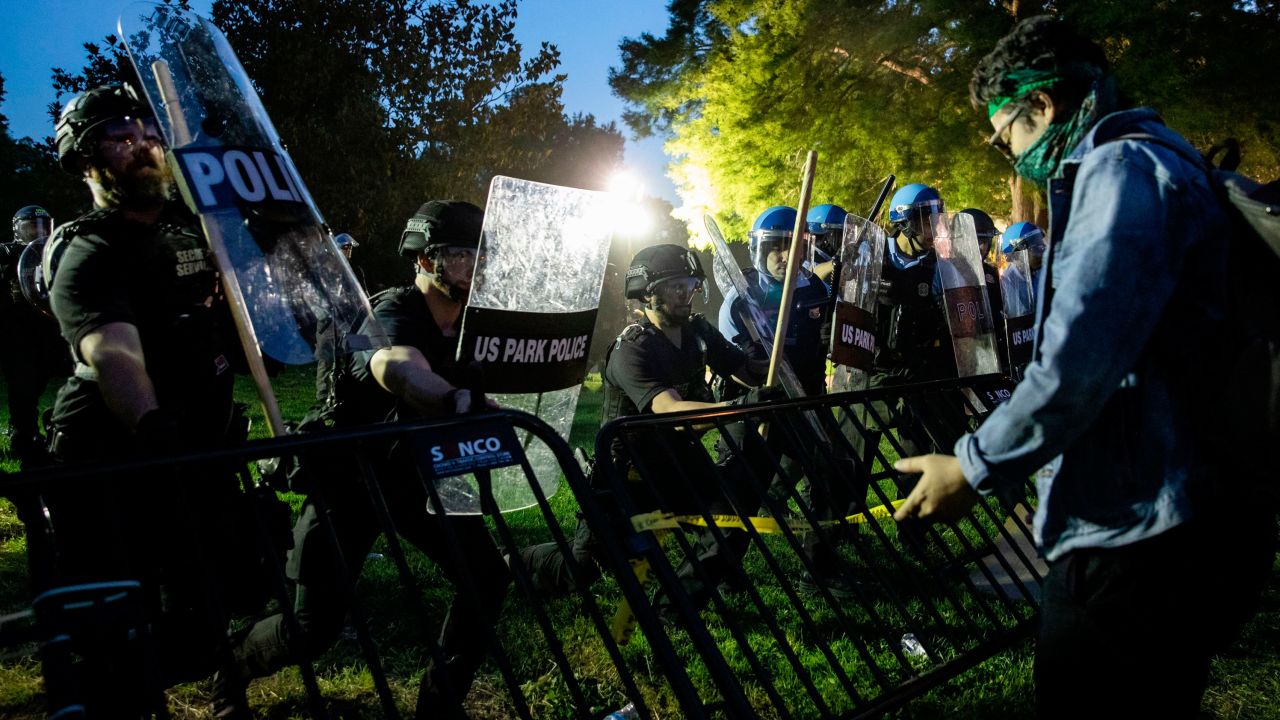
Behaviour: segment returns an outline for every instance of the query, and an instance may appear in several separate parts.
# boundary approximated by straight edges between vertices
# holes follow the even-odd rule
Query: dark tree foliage
[[[621,162],[624,139],[612,123],[601,125],[591,115],[566,115],[561,98],[564,75],[556,73],[560,52],[547,42],[525,60],[515,36],[516,0],[214,0],[211,15],[237,53],[325,219],[335,232],[350,232],[362,243],[354,261],[363,267],[373,289],[407,280],[410,266],[394,254],[406,218],[427,199],[452,197],[484,204],[490,179],[497,174],[599,190]],[[118,39],[110,36],[100,43],[85,43],[86,64],[76,72],[54,68],[52,118],[72,95],[105,82],[129,78],[133,71]],[[43,158],[53,176],[66,183],[57,170],[47,146]],[[74,194],[85,208],[89,194],[73,178]]]
[[[441,197],[463,198],[484,205],[490,178],[498,174],[583,187],[598,187],[621,161],[623,138],[612,125],[599,126],[591,116],[566,117],[561,99],[563,75],[553,73],[559,62],[559,50],[546,42],[525,61],[513,34],[517,14],[514,0],[490,4],[460,0],[216,0],[213,21],[223,29],[262,96],[265,105],[322,211],[335,231],[349,231],[362,242],[357,261],[367,269],[374,286],[404,281],[409,267],[394,254],[404,221],[424,200]]]
[[[1050,11],[1068,17],[1104,46],[1123,88],[1139,103],[1152,105],[1202,149],[1232,134],[1246,143],[1246,172],[1268,179],[1280,173],[1280,142],[1274,124],[1280,100],[1258,84],[1280,58],[1280,35],[1274,2],[1248,3],[1229,0],[1166,0],[1154,3],[1118,3],[1107,0],[996,0],[673,0],[667,34],[623,40],[620,63],[611,70],[611,87],[630,105],[626,120],[635,134],[661,133],[675,162],[671,170],[691,221],[706,209],[719,213],[729,233],[741,237],[752,217],[768,205],[796,202],[803,151],[817,149],[820,157],[813,202],[836,202],[857,213],[866,213],[882,178],[892,171],[902,183],[917,181],[936,185],[952,208],[976,206],[1012,220],[1037,217],[1003,160],[982,143],[991,130],[983,116],[968,106],[966,85],[974,65],[1018,19]]]

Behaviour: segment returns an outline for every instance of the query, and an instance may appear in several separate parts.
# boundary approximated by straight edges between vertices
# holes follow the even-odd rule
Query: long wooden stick
[[[802,183],[795,224],[786,267],[786,274],[766,383],[768,387],[776,383],[778,365],[784,348],[790,318],[792,301],[801,260],[800,256],[803,234],[807,229],[806,217],[816,168],[817,155],[816,151],[808,151],[802,178]]]
[[[268,377],[258,341],[234,267],[230,260],[220,228],[201,214],[201,225],[219,270],[222,286],[227,297],[246,358],[272,436],[281,436],[287,434],[278,402]],[[167,61],[155,60],[152,67],[173,133],[174,148],[191,143],[192,137],[180,105],[180,101]]]

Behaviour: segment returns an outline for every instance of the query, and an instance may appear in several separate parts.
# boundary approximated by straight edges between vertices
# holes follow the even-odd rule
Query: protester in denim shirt
[[[1197,427],[1216,355],[1211,341],[1225,314],[1227,219],[1191,149],[1149,109],[1124,109],[1100,49],[1059,20],[1043,16],[1021,22],[979,65],[970,86],[973,103],[987,107],[994,133],[990,143],[1007,154],[1022,177],[1049,191],[1050,255],[1036,299],[1040,335],[1023,383],[978,431],[956,442],[956,457],[933,455],[900,460],[898,470],[924,474],[896,516],[900,520],[952,519],[964,514],[982,494],[1017,490],[1043,464],[1052,468],[1039,476],[1036,532],[1051,569],[1044,583],[1036,663],[1037,709],[1040,717],[1195,717],[1206,682],[1211,655],[1229,643],[1254,610],[1275,553],[1275,515],[1257,503],[1234,501],[1213,456],[1229,449],[1205,447]],[[1158,136],[1162,143],[1121,137],[1138,133]]]

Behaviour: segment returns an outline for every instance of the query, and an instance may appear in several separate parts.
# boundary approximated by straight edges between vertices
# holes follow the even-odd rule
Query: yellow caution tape
[[[707,527],[708,523],[703,515],[676,515],[659,511],[654,512],[635,515],[631,519],[634,530],[639,532],[676,529],[683,525]],[[860,513],[847,516],[844,521],[853,524],[863,524],[869,522],[867,515],[872,519],[881,520],[887,519],[905,501],[901,499],[872,509],[867,513]],[[783,533],[782,524],[778,519],[770,517],[748,517],[747,519],[758,533],[779,534]],[[743,518],[737,515],[710,515],[713,525],[722,528],[745,530]],[[812,532],[816,529],[804,519],[786,521],[787,526],[794,533],[805,533]],[[817,528],[836,526],[841,521],[818,521]]]

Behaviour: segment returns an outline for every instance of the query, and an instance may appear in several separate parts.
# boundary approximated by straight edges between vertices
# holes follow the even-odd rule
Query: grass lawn
[[[411,711],[425,657],[423,646],[436,632],[452,592],[431,562],[410,549],[410,562],[422,589],[421,597],[405,597],[390,560],[372,559],[366,563],[359,589],[393,689],[403,712]],[[1263,609],[1234,648],[1216,661],[1203,709],[1209,718],[1280,718],[1280,565],[1264,598]],[[1032,714],[1032,646],[1028,640],[915,700],[896,715],[902,718],[1023,718]],[[505,647],[519,647],[515,670],[535,718],[572,718],[569,693],[528,610],[514,591],[499,624]],[[601,715],[625,702],[616,674],[589,624],[573,601],[553,602],[552,615],[583,688]],[[342,639],[314,665],[335,717],[372,718],[381,716],[371,678],[352,639]],[[43,718],[39,666],[30,648],[15,648],[0,657],[0,718]],[[24,534],[10,504],[0,499],[0,614],[21,610],[27,601]],[[253,683],[249,696],[260,717],[279,718],[307,717],[303,686],[296,668]],[[644,638],[638,636],[623,651],[650,705],[663,719],[681,717],[658,669],[650,663]],[[506,718],[516,716],[496,666],[487,663],[469,698],[469,711],[476,718]],[[275,383],[286,419],[297,419],[307,410],[314,392],[309,368],[286,371]],[[570,443],[591,449],[599,416],[600,394],[598,380],[584,388]],[[207,684],[195,683],[170,690],[171,707],[178,718],[206,718]],[[507,515],[507,520],[521,544],[549,539],[537,509]],[[572,531],[576,503],[564,487],[551,501],[563,528]],[[608,613],[619,596],[614,582],[605,578],[594,589]],[[805,666],[820,669],[825,661],[819,652],[799,642],[793,645]],[[690,660],[690,672],[696,684],[710,683],[688,645],[677,649]],[[809,718],[799,688],[781,678],[776,681],[783,694],[795,693],[798,716]],[[778,588],[763,581],[759,590],[767,604],[784,602]],[[708,627],[728,647],[732,628],[715,619]],[[257,413],[252,386],[242,378],[237,393]],[[849,706],[833,683],[829,699],[834,707]],[[758,551],[748,556],[748,569],[763,567]],[[259,415],[255,420],[254,436],[264,436],[267,430]],[[0,470],[17,471],[6,451]],[[726,652],[732,665],[746,667],[739,654]],[[799,635],[799,628],[784,619],[784,629]],[[747,627],[753,646],[759,634]],[[0,424],[8,419],[0,402]],[[747,679],[748,692],[759,692]],[[838,655],[840,642],[831,642]]]

